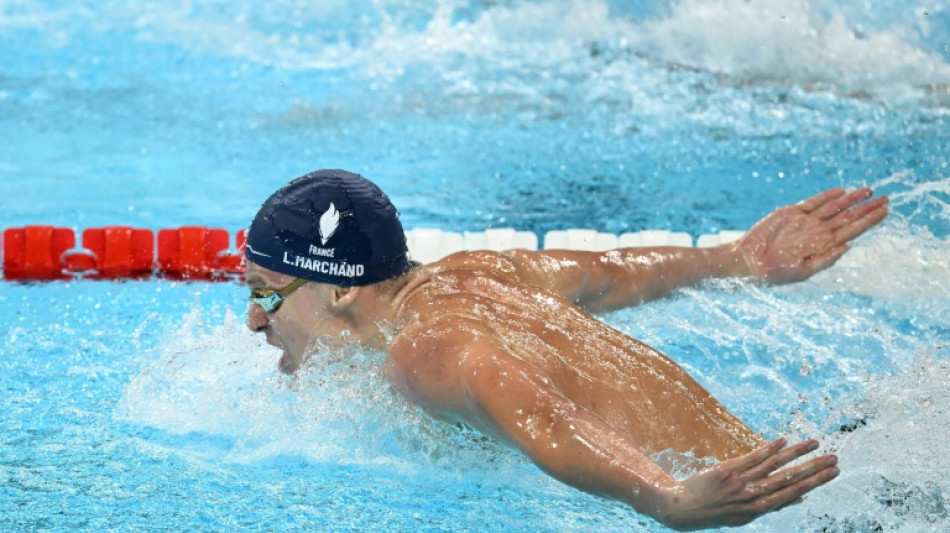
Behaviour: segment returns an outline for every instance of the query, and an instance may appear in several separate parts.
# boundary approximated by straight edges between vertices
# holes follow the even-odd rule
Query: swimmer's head
[[[341,170],[319,170],[297,178],[280,189],[264,202],[248,230],[245,254],[247,260],[275,272],[341,287],[361,286],[388,280],[410,269],[406,239],[397,211],[388,198],[375,184],[356,174]]]
[[[354,340],[361,341],[365,323],[373,323],[372,302],[377,290],[399,280],[412,266],[408,258],[405,235],[396,211],[386,195],[375,185],[361,176],[340,170],[324,170],[311,173],[291,181],[266,200],[250,226],[245,253],[247,260],[246,282],[252,293],[247,324],[252,331],[264,334],[268,343],[283,350],[278,366],[283,372],[291,373],[301,366],[317,345],[331,347]],[[362,291],[363,286],[372,286],[372,291]],[[353,338],[344,332],[354,332]]]

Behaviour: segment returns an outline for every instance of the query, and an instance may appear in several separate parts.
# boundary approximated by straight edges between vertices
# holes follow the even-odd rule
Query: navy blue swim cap
[[[410,269],[406,238],[396,210],[387,196],[374,184],[361,176],[342,170],[319,170],[295,179],[280,189],[264,202],[248,230],[245,257],[250,261],[270,270],[319,282],[341,286],[360,286],[388,280]]]

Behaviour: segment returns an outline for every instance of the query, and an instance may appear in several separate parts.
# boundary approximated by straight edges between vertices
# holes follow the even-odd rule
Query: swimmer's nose
[[[253,332],[259,332],[268,326],[269,321],[266,313],[261,306],[251,303],[248,308],[246,326]]]

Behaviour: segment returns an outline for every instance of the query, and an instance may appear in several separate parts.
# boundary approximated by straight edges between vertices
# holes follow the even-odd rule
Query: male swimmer
[[[766,513],[800,501],[803,495],[837,477],[836,456],[826,455],[788,465],[818,448],[814,439],[789,446],[783,438],[766,443],[667,356],[595,319],[591,314],[636,305],[708,278],[741,277],[774,284],[800,281],[833,264],[848,248],[847,243],[886,218],[887,197],[871,199],[872,191],[832,189],[766,216],[735,243],[706,249],[664,247],[593,252],[559,251],[460,252],[424,266],[410,261],[401,222],[387,196],[369,180],[339,169],[306,174],[280,189],[264,203],[248,231],[246,281],[252,293],[247,325],[283,351],[278,365],[283,372],[294,373],[317,343],[354,343],[386,353],[384,375],[395,389],[436,419],[465,423],[526,453],[543,471],[576,488],[618,500],[672,528],[689,529],[744,524]],[[721,462],[683,481],[677,481],[649,456],[668,449],[716,459]]]

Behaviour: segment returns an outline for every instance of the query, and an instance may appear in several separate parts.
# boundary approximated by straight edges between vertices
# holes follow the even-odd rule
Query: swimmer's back
[[[697,456],[730,457],[750,450],[762,440],[734,417],[678,366],[662,354],[604,324],[556,292],[548,272],[538,271],[536,258],[524,256],[529,252],[503,253],[482,251],[457,253],[426,266],[432,277],[408,296],[403,306],[418,321],[416,327],[404,331],[451,331],[455,324],[472,324],[491,333],[511,356],[536,368],[549,379],[558,392],[578,405],[595,413],[624,434],[648,453],[669,449],[685,452],[692,450]],[[452,362],[443,359],[463,356],[447,352],[431,363],[449,367]]]

